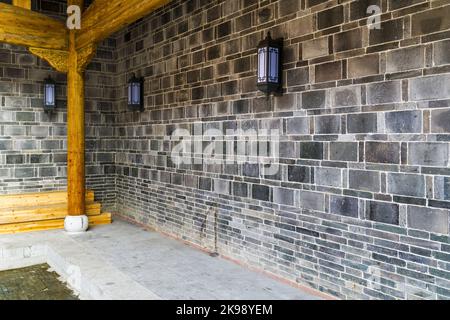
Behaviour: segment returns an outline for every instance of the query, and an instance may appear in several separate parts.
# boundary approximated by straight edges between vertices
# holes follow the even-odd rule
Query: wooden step
[[[27,222],[43,221],[45,220],[64,219],[68,214],[68,210],[66,202],[61,204],[57,204],[45,206],[29,207],[4,208],[0,209],[0,224],[7,224]],[[86,215],[90,216],[101,215],[101,204],[92,202],[86,204]]]
[[[31,207],[44,206],[61,203],[67,203],[68,201],[67,191],[56,191],[52,192],[28,193],[23,194],[13,195],[0,195],[0,208],[9,208],[31,206]],[[94,202],[94,191],[86,191],[86,202]]]
[[[59,229],[64,229],[64,219],[53,219],[55,220],[50,220],[30,222],[17,223],[0,225],[0,234],[13,234],[18,233],[39,231]],[[89,217],[89,225],[92,226],[108,224],[112,223],[112,218],[110,213],[105,213],[103,214]]]

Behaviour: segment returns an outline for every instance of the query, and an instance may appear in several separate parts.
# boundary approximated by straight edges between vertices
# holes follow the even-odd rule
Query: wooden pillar
[[[68,215],[75,216],[85,215],[85,125],[84,90],[84,68],[79,65],[79,61],[78,54],[75,47],[75,31],[70,31],[69,48],[68,71],[67,81],[68,95],[67,117],[68,127]]]

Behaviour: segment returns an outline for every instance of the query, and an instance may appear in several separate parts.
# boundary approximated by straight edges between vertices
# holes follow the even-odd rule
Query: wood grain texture
[[[46,61],[56,70],[60,72],[67,73],[68,71],[68,55],[69,55],[68,51],[49,49],[36,48],[30,47],[29,51],[40,58]]]
[[[63,203],[67,203],[68,199],[68,195],[67,191],[55,191],[51,192],[27,193],[22,194],[12,195],[0,195],[0,210],[7,208],[22,207],[27,207],[46,206],[50,205]],[[86,191],[86,202],[94,202],[94,192],[89,190],[90,191]]]
[[[85,214],[85,123],[84,80],[83,68],[79,64],[79,55],[75,48],[75,31],[70,31],[70,39],[69,58],[68,63],[69,67],[67,80],[68,94],[67,121],[68,127],[67,137],[68,141],[68,214],[75,216]]]
[[[26,9],[31,10],[31,0],[13,0],[12,3],[15,7],[16,6]]]
[[[170,0],[96,0],[85,12],[82,17],[82,26],[81,30],[77,31],[77,50],[91,44],[95,44],[105,39],[110,35],[115,32],[132,23],[164,5],[170,2]]]
[[[5,209],[0,209],[0,225],[5,224],[40,221],[56,219],[64,219],[68,215],[67,208],[67,203],[59,203],[61,204],[56,204],[44,206],[28,207],[17,207]],[[101,215],[101,203],[86,203],[86,215],[90,216]]]
[[[59,229],[64,229],[64,219],[53,219],[55,220],[50,220],[31,222],[27,222],[21,223],[0,225],[0,234],[12,234],[28,232],[41,231]],[[93,216],[88,217],[90,227],[98,225],[111,224],[112,220],[112,215],[109,213],[104,213],[104,214]]]
[[[57,20],[36,12],[16,6],[0,3],[0,42],[5,42],[11,44],[29,47],[63,50],[67,50],[68,46],[68,32],[64,23]]]

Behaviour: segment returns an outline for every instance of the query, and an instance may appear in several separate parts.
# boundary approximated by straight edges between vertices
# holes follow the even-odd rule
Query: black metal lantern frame
[[[56,108],[56,82],[49,76],[44,80],[44,111],[47,112],[51,112],[55,110]]]
[[[139,78],[133,73],[131,78],[128,83],[128,106],[131,110],[138,111],[142,111],[144,106],[143,102],[144,96],[144,89],[143,91],[144,84],[144,80],[143,78]]]
[[[276,39],[272,39],[269,31],[266,38],[259,43],[258,48],[258,65],[257,88],[268,95],[273,94],[281,94],[283,89],[282,84],[283,79],[282,78],[283,38]]]

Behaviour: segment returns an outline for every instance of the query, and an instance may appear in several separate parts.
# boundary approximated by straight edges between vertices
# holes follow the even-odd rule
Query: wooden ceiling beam
[[[62,22],[39,13],[17,6],[0,3],[0,42],[5,42],[11,44],[39,48],[62,50],[68,50],[68,33],[65,24]]]
[[[13,0],[12,3],[15,6],[30,10],[31,10],[31,0]]]
[[[170,2],[170,0],[95,0],[85,12],[82,17],[82,24],[81,29],[77,33],[77,50],[91,44],[95,44],[105,39],[113,33],[132,23],[164,5]]]

